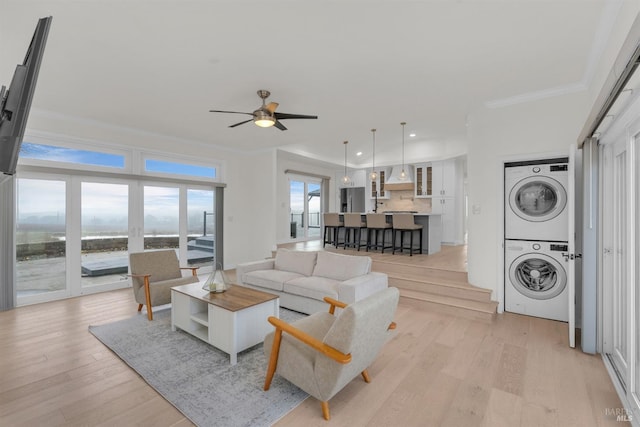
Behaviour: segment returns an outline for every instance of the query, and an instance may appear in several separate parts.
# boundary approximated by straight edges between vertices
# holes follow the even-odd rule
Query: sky
[[[76,149],[25,142],[21,146],[20,157],[23,158],[99,166],[123,169],[125,166],[125,156],[123,155]],[[216,171],[215,167],[211,167],[175,162],[171,162],[152,159],[145,159],[145,170],[151,172],[167,173],[208,178],[216,178]]]

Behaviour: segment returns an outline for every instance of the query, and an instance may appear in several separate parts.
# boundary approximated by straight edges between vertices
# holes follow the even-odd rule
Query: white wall
[[[569,145],[575,142],[588,109],[586,92],[553,98],[497,109],[486,109],[470,117],[469,133],[470,141],[468,159],[468,185],[470,210],[468,224],[468,264],[469,282],[474,285],[493,290],[493,299],[498,301],[500,293],[497,292],[502,283],[500,267],[502,263],[503,209],[503,165],[505,161],[531,159],[568,154]]]
[[[275,222],[277,230],[274,243],[282,243],[290,241],[290,231],[289,212],[290,196],[289,181],[285,171],[292,170],[323,176],[327,176],[331,178],[329,185],[329,211],[337,211],[336,206],[336,186],[334,181],[335,173],[339,166],[318,161],[291,153],[279,150],[277,153],[277,162],[275,182],[276,183],[275,208]]]
[[[540,158],[547,154],[568,153],[569,145],[576,142],[591,109],[614,65],[615,60],[640,9],[640,1],[624,1],[619,3],[616,21],[608,34],[596,34],[595,46],[601,46],[600,50],[594,49],[595,56],[592,71],[585,76],[586,91],[495,109],[482,109],[469,116],[468,187],[469,194],[468,245],[468,270],[470,283],[494,291],[493,300],[500,300],[503,286],[503,265],[501,241],[503,236],[502,165],[504,161],[530,158]]]
[[[241,262],[252,261],[270,257],[272,246],[276,243],[275,188],[275,150],[269,152],[251,155],[234,156],[233,160],[227,163],[228,174],[225,192],[225,208],[224,231],[225,253],[225,268],[232,268]]]

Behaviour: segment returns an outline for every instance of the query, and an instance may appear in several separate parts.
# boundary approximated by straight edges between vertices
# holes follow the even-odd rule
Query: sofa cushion
[[[309,277],[313,272],[316,261],[316,252],[304,251],[298,251],[283,249],[278,249],[275,259],[275,269],[280,270],[298,273]]]
[[[324,277],[314,276],[309,277],[302,277],[290,280],[284,283],[283,291],[288,293],[322,301],[325,296],[337,299],[338,295],[338,289],[339,281]]]
[[[274,290],[283,291],[283,283],[290,280],[305,277],[300,274],[288,271],[274,270],[255,270],[257,271],[252,271],[245,274],[242,279],[243,283]]]
[[[347,280],[357,276],[365,275],[370,272],[371,266],[371,258],[367,256],[359,256],[335,254],[336,253],[322,251],[318,252],[316,264],[313,272],[313,276],[319,276],[341,281]]]

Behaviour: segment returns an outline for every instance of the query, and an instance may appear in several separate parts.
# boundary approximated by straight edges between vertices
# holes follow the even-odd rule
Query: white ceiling
[[[371,164],[371,128],[376,128],[376,164],[401,163],[401,121],[406,121],[406,158],[418,160],[466,151],[466,119],[473,111],[586,88],[617,9],[618,1],[593,0],[395,1],[270,1],[170,0],[164,1],[72,0],[3,0],[0,4],[0,83],[8,85],[16,63],[22,60],[38,18],[49,14],[54,17],[31,114],[55,114],[251,152],[276,147],[339,164],[344,162],[343,140],[350,140],[348,162],[353,166]],[[319,115],[319,120],[285,120],[288,131],[260,128],[250,123],[231,129],[227,127],[250,116],[208,113],[209,108],[251,112],[260,105],[256,90],[268,89],[280,112]]]

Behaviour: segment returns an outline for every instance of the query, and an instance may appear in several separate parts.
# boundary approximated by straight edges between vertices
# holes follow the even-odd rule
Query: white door
[[[628,177],[626,141],[622,138],[617,142],[604,148],[603,204],[605,208],[603,214],[603,277],[606,284],[606,293],[604,301],[606,311],[605,318],[605,331],[603,339],[604,351],[614,367],[621,382],[625,387],[628,380],[629,358],[629,327],[631,319],[629,313],[629,292],[627,273],[627,251],[628,225],[627,216],[628,202],[627,183]]]
[[[627,239],[628,235],[627,224],[627,157],[626,144],[622,141],[614,146],[613,165],[613,182],[614,186],[613,195],[613,223],[613,279],[612,283],[613,291],[614,314],[613,357],[617,368],[623,378],[627,378],[629,349],[627,332],[630,320],[628,307],[627,264]]]
[[[640,214],[640,134],[635,134],[632,143],[632,152],[633,154],[631,176],[631,186],[630,190],[632,203],[631,218],[630,224],[631,226],[630,234],[634,242],[629,246],[632,250],[630,255],[632,270],[631,269],[632,280],[629,287],[631,292],[630,299],[633,298],[630,318],[634,318],[629,333],[632,356],[632,364],[631,397],[633,413],[633,419],[640,419],[640,226],[638,223],[638,217]]]
[[[569,346],[575,348],[575,323],[576,319],[575,312],[575,218],[575,174],[576,146],[572,144],[569,151],[568,180],[568,193],[567,197],[568,213],[568,254],[564,257],[567,263],[568,289],[568,318]]]
[[[598,280],[603,305],[600,311],[602,334],[601,353],[606,355],[605,362],[612,372],[611,376],[625,408],[618,419],[636,422],[640,419],[640,277],[640,236],[638,228],[640,209],[640,102],[636,99],[601,137],[601,159],[600,194],[601,215],[599,223],[600,231],[600,274]]]

